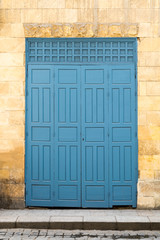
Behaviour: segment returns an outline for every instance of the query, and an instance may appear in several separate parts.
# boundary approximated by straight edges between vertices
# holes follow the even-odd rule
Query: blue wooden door
[[[82,207],[107,208],[116,205],[129,205],[136,206],[137,161],[136,96],[136,89],[135,68],[133,64],[105,65],[62,65],[30,65],[28,68],[28,73],[26,93],[27,98],[26,105],[26,206]]]
[[[47,66],[43,65],[32,65],[28,67],[28,73],[26,93],[27,100],[26,103],[26,169],[26,173],[25,177],[26,183],[26,206],[53,206],[53,196],[52,192],[53,186],[53,108],[54,104],[53,97],[53,67],[49,65]]]
[[[59,66],[55,66],[54,71],[55,69],[55,136],[54,143],[55,161],[54,170],[55,174],[54,189],[54,206],[79,207],[81,206],[81,160],[80,145],[81,141],[80,130],[80,66],[65,66],[61,65]]]
[[[99,65],[97,66],[88,66],[82,67],[81,72],[82,80],[82,207],[108,207],[108,103],[107,96],[108,92],[107,69],[106,65]]]
[[[136,208],[136,194],[137,174],[138,170],[137,165],[137,117],[136,113],[137,109],[136,102],[137,91],[135,69],[134,64],[127,64],[125,65],[115,65],[109,66],[109,93],[110,91],[109,100],[109,167],[109,185],[110,201],[109,206],[111,207],[115,205],[131,205]]]

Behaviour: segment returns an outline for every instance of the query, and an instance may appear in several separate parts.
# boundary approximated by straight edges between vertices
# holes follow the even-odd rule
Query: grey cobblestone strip
[[[147,240],[160,240],[160,231],[102,231],[92,230],[94,231],[75,230],[71,231],[67,230],[57,230],[35,229],[0,229],[0,240],[25,240],[29,239],[38,240],[52,240],[50,239],[59,240],[111,240],[135,240],[140,239]]]

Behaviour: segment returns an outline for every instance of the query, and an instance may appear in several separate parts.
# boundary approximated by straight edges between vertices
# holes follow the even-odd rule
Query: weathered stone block
[[[147,110],[152,111],[160,111],[160,96],[139,96],[138,101],[138,105],[139,111],[143,111]]]
[[[147,95],[152,95],[159,96],[160,94],[160,82],[147,82]]]
[[[0,41],[0,52],[1,52],[5,53],[3,52],[9,53],[13,52],[20,53],[18,52],[23,53],[25,50],[25,39],[23,38],[1,38]]]
[[[22,126],[4,126],[6,125],[2,126],[1,124],[0,129],[0,139],[24,139],[24,127]]]
[[[139,140],[139,146],[138,151],[139,155],[160,155],[160,141],[156,140],[158,141],[152,140]]]
[[[13,66],[11,67],[16,66],[23,66],[24,62],[24,54],[22,53],[0,53],[0,59],[1,65],[2,67],[9,66]]]
[[[139,126],[138,129],[138,138],[141,140],[160,140],[160,126]]]
[[[149,8],[150,6],[150,0],[144,0],[146,1],[142,0],[130,0],[130,7],[133,8],[139,8],[137,9],[142,8]]]
[[[40,25],[36,24],[24,24],[24,33],[26,37],[50,37],[52,36],[51,32],[52,26],[49,24],[42,24]]]
[[[154,197],[148,197],[138,196],[137,207],[141,209],[150,208],[148,209],[153,208],[155,207],[155,201]]]
[[[8,81],[12,82],[16,81],[15,82],[19,81],[24,82],[25,80],[25,67],[0,67],[0,81]]]
[[[122,37],[122,35],[121,26],[119,25],[110,25],[109,28],[109,35],[113,37]]]
[[[108,35],[108,25],[106,24],[99,24],[98,26],[97,37],[107,37]]]

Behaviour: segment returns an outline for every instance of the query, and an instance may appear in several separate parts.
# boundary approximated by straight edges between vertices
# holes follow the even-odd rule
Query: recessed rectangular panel
[[[51,147],[49,146],[43,146],[43,180],[48,181],[52,180],[51,179]]]
[[[59,127],[58,132],[58,138],[59,142],[76,142],[77,140],[77,127]]]
[[[32,122],[38,122],[39,120],[39,88],[32,88],[31,93],[31,116]]]
[[[67,180],[66,179],[66,146],[59,146],[58,149],[58,180],[63,181]]]
[[[86,146],[85,149],[85,180],[88,181],[92,181],[93,179],[93,147],[91,146]]]
[[[113,146],[112,149],[112,180],[115,181],[120,181],[120,147],[118,146]]]
[[[50,200],[51,198],[51,189],[50,185],[32,185],[31,194],[32,201],[33,200]]]
[[[50,89],[48,88],[44,88],[43,91],[43,107],[42,105],[43,111],[43,122],[50,122],[51,112],[51,100]]]
[[[61,185],[63,186],[58,186],[58,199],[61,200],[69,200],[73,201],[74,200],[78,200],[78,187],[73,185],[74,186],[65,186]]]
[[[31,130],[32,131],[31,133],[32,139],[31,137],[32,141],[50,141],[50,127],[32,127]]]
[[[105,199],[105,191],[104,186],[93,186],[89,185],[91,186],[86,186],[85,192],[86,194],[86,201],[104,201]]]
[[[120,89],[116,88],[113,88],[112,91],[112,122],[115,123],[119,123],[120,121]]]
[[[31,171],[32,175],[31,179],[34,180],[39,180],[39,146],[31,146]]]
[[[73,89],[72,87],[70,90],[70,122],[75,122],[73,123],[77,122],[77,112],[78,108],[77,101],[77,89],[75,88]]]
[[[112,130],[112,141],[115,142],[130,142],[131,140],[131,128],[129,127],[113,127]]]
[[[104,83],[104,70],[102,69],[86,69],[85,72],[86,70],[85,74],[86,72],[85,77],[85,83],[90,84],[100,84]]]
[[[93,122],[93,89],[88,88],[86,89],[85,90],[85,121],[86,123],[90,123]]]
[[[97,157],[96,155],[97,161],[97,180],[100,181],[104,181],[105,177],[105,148],[102,146],[103,147],[99,146],[97,148]]]
[[[32,78],[31,80],[32,84],[49,84],[50,82],[50,70],[48,69],[32,69]]]
[[[129,146],[125,146],[124,149],[124,169],[125,167],[124,171],[125,171],[124,175],[125,175],[124,177],[125,181],[129,181],[132,180],[132,148]]]
[[[70,146],[70,180],[72,181],[76,181],[78,178],[78,169],[79,171],[78,166],[78,147],[76,146]]]
[[[62,88],[59,88],[58,91],[58,121],[61,122],[66,122],[66,89]]]
[[[86,141],[87,142],[103,142],[104,140],[104,128],[98,127],[86,127],[85,131]]]
[[[130,69],[113,69],[112,72],[112,83],[115,84],[127,84],[131,83],[131,73]]]
[[[59,69],[59,77],[58,82],[61,84],[76,84],[77,82],[77,70],[75,69]]]
[[[124,123],[128,123],[131,122],[131,89],[129,88],[125,89],[127,88],[123,89],[123,102],[124,108],[123,119]]]
[[[131,201],[132,199],[132,187],[130,186],[114,186],[112,187],[113,195],[113,201]]]
[[[96,88],[96,122],[99,123],[103,123],[104,121],[104,89],[102,89],[98,88],[97,90]]]

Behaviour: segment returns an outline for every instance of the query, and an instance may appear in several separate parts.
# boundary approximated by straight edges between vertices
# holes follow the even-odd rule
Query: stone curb
[[[82,221],[74,221],[76,222],[70,221],[50,221],[46,222],[40,221],[42,222],[36,221],[14,221],[12,222],[8,220],[3,222],[2,218],[0,224],[0,229],[3,229],[8,228],[6,229],[15,228],[21,228],[42,229],[56,229],[73,230],[77,229],[82,230],[160,230],[160,222],[149,222],[151,221],[145,222],[140,222],[136,221],[128,222],[126,218],[126,222],[108,222],[100,221],[96,222],[90,221],[86,222]]]

